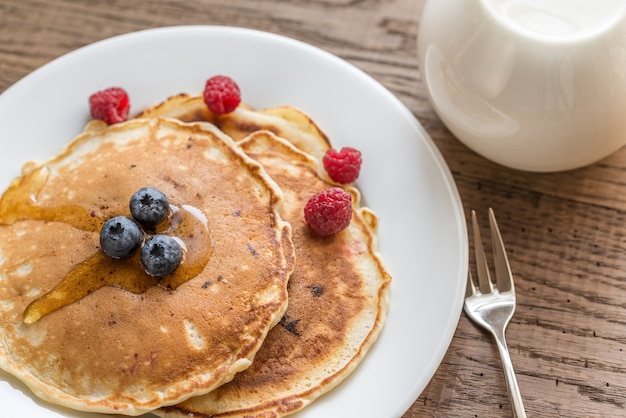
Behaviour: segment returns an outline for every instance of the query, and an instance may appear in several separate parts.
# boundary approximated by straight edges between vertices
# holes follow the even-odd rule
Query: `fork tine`
[[[472,209],[472,219],[474,242],[474,249],[476,261],[476,266],[480,291],[483,293],[489,293],[493,292],[493,285],[491,280],[488,266],[482,243],[480,232],[475,211]]]
[[[475,284],[470,270],[468,268],[468,276],[466,290],[466,298],[471,296],[477,293],[477,289]]]
[[[493,209],[489,207],[489,217],[494,256],[494,265],[497,287],[501,291],[514,291],[514,287],[512,274],[501,235],[497,223]]]

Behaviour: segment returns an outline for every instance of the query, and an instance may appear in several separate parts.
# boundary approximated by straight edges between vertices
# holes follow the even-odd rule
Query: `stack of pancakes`
[[[179,95],[143,112],[131,121],[109,126],[94,121],[56,157],[44,163],[28,163],[0,201],[0,367],[24,381],[36,395],[50,402],[79,410],[137,415],[150,411],[161,417],[279,417],[298,411],[342,381],[358,365],[382,329],[388,306],[389,276],[378,255],[376,238],[377,218],[371,210],[360,206],[360,193],[353,186],[341,186],[353,196],[353,218],[348,228],[333,236],[319,237],[304,223],[303,208],[311,195],[334,186],[319,163],[331,142],[307,115],[291,107],[256,110],[241,105],[229,115],[211,115],[200,97]],[[179,279],[159,281],[140,272],[132,258],[122,265],[98,257],[99,229],[107,218],[127,214],[131,193],[146,185],[163,190],[179,216],[173,216],[164,232],[176,236],[184,243],[185,257]]]

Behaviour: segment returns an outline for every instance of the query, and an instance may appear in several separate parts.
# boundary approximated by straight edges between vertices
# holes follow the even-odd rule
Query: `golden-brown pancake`
[[[157,116],[175,118],[186,122],[203,121],[212,123],[234,139],[239,140],[258,130],[268,130],[279,136],[292,142],[296,147],[320,160],[330,145],[330,141],[326,135],[307,114],[291,106],[285,106],[255,110],[243,104],[236,108],[233,112],[221,115],[215,115],[209,111],[201,96],[192,96],[185,94],[180,94],[172,97],[157,105],[145,110],[136,117],[141,118],[147,118]]]
[[[0,367],[25,382],[38,396],[53,403],[80,410],[137,415],[214,389],[248,366],[269,331],[281,318],[287,305],[287,282],[295,261],[290,226],[279,217],[283,194],[260,165],[244,154],[231,139],[209,124],[189,124],[167,119],[139,119],[98,130],[97,123],[71,143],[60,155],[42,164],[27,164],[21,177],[15,180],[0,200]],[[112,260],[103,255],[99,247],[99,228],[108,217],[129,214],[128,204],[130,196],[142,186],[156,187],[167,195],[173,210],[160,232],[178,237],[186,249],[184,261],[176,272],[160,281],[145,274],[135,255],[127,260]]]
[[[222,417],[275,418],[294,413],[334,387],[350,374],[364,357],[382,329],[388,307],[388,291],[391,278],[382,264],[377,251],[376,233],[377,219],[371,210],[359,206],[359,192],[353,188],[346,188],[353,196],[353,218],[348,228],[332,236],[321,237],[312,232],[304,222],[303,209],[310,195],[333,186],[320,177],[316,160],[269,132],[259,130],[240,142],[241,149],[262,164],[283,190],[285,201],[283,218],[291,223],[297,262],[289,283],[289,306],[281,322],[270,331],[250,368],[236,375],[232,381],[205,395],[191,398],[180,404],[155,411],[160,417]]]

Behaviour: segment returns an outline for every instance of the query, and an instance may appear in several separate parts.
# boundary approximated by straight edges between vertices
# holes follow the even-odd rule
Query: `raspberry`
[[[92,94],[89,99],[91,114],[92,118],[102,120],[109,125],[125,121],[127,119],[130,108],[129,96],[125,90],[119,87],[112,87]]]
[[[344,229],[349,225],[352,215],[352,196],[341,188],[337,187],[333,187],[312,196],[305,206],[304,211],[305,220],[312,230],[321,236],[334,234]]]
[[[337,183],[346,184],[354,182],[358,177],[362,161],[361,154],[358,150],[348,147],[344,147],[339,151],[332,149],[327,150],[323,158],[323,165],[331,179]]]
[[[230,78],[226,76],[217,75],[207,80],[204,92],[204,100],[209,109],[213,114],[218,115],[229,113],[235,110],[241,100],[240,90],[237,84]]]

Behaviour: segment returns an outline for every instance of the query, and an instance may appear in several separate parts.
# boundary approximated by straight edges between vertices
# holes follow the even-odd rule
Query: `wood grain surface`
[[[471,208],[486,216],[488,206],[494,208],[508,252],[518,291],[518,307],[506,335],[529,417],[613,417],[626,415],[626,234],[626,150],[622,149],[597,164],[577,170],[551,174],[536,174],[511,170],[485,160],[455,139],[440,121],[427,100],[416,58],[416,39],[424,0],[165,0],[161,1],[17,0],[0,0],[0,92],[43,64],[74,49],[111,36],[147,28],[185,24],[229,25],[258,29],[292,37],[320,47],[352,63],[382,83],[406,105],[431,136],[451,169],[468,216]],[[463,314],[447,354],[431,382],[403,417],[511,417],[500,360],[494,342]]]

